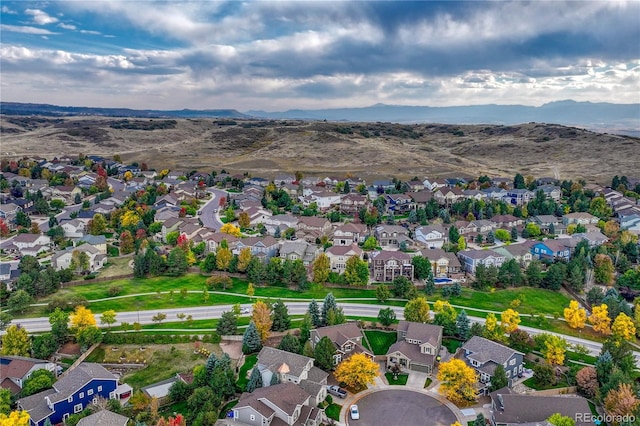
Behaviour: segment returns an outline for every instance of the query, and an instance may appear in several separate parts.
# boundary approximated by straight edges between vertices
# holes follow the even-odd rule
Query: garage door
[[[412,363],[410,369],[411,367],[411,370],[427,373],[430,373],[430,369],[429,366],[415,363]]]

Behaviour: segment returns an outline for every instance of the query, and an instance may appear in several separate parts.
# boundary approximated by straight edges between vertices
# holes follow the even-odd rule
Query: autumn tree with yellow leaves
[[[564,309],[564,318],[568,325],[572,328],[576,329],[580,329],[584,328],[587,317],[586,310],[580,307],[579,303],[575,300],[571,300],[569,305],[570,306]]]
[[[430,321],[430,309],[427,301],[425,297],[418,297],[408,301],[404,309],[404,314],[405,320],[415,322],[426,323]]]
[[[437,378],[440,382],[439,392],[456,405],[461,407],[470,405],[476,401],[478,395],[475,387],[477,380],[476,372],[463,361],[455,358],[449,361],[441,363],[438,370]]]
[[[623,312],[617,316],[612,325],[611,330],[613,337],[618,339],[630,341],[634,339],[636,331],[636,328],[632,319]]]
[[[8,416],[4,413],[0,413],[0,426],[28,426],[29,424],[30,417],[27,411],[21,410],[11,411]]]
[[[507,309],[501,313],[501,326],[506,333],[511,333],[517,329],[519,324],[521,321],[519,313],[513,309]]]
[[[78,305],[75,310],[70,316],[71,328],[77,330],[79,330],[91,326],[96,326],[97,323],[95,318],[90,309],[87,308],[81,305]]]
[[[606,334],[610,334],[611,330],[610,326],[612,321],[608,315],[608,306],[605,304],[600,304],[602,305],[592,307],[592,313],[588,319],[590,324],[592,324],[594,330],[601,333]]]
[[[270,332],[273,322],[271,315],[271,310],[265,302],[258,300],[253,306],[252,319],[256,327],[262,343],[266,341],[270,334]]]
[[[545,356],[547,362],[552,365],[563,365],[565,359],[567,344],[566,340],[556,335],[549,334],[546,337],[542,351]]]
[[[353,355],[340,363],[336,368],[334,375],[337,380],[344,383],[349,387],[356,389],[362,389],[369,383],[373,384],[375,377],[377,377],[379,370],[378,364],[362,353],[358,353]]]
[[[220,229],[220,232],[222,232],[233,236],[238,237],[242,234],[240,228],[230,223],[224,223]]]
[[[245,272],[247,269],[251,261],[252,257],[252,255],[250,247],[244,247],[240,252],[238,255],[238,261],[237,268],[239,272]]]

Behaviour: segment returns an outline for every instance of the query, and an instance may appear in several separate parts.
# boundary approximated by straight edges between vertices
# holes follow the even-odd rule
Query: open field
[[[208,119],[178,119],[172,126],[147,126],[152,120],[130,119],[147,125],[124,128],[118,125],[119,119],[100,117],[47,118],[37,117],[1,116],[2,152],[9,156],[38,155],[48,158],[65,154],[88,153],[110,157],[117,153],[127,162],[144,162],[157,169],[165,168],[209,171],[222,168],[234,172],[244,172],[271,177],[279,170],[288,171],[299,170],[308,175],[344,174],[348,172],[368,178],[391,175],[406,179],[415,176],[479,175],[483,174],[512,176],[517,172],[539,176],[553,176],[556,171],[560,178],[583,179],[588,181],[609,182],[612,175],[633,175],[640,160],[640,138],[596,133],[576,128],[549,124],[532,123],[513,126],[368,123],[281,121],[238,121],[236,125],[221,126]]]

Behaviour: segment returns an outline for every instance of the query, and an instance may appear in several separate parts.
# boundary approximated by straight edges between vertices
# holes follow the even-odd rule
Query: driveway
[[[346,424],[352,426],[408,425],[415,426],[449,426],[459,419],[449,407],[434,397],[422,392],[395,388],[393,389],[378,389],[354,401],[359,406],[360,420],[351,420],[348,413],[349,407],[345,405],[344,409],[347,413]]]

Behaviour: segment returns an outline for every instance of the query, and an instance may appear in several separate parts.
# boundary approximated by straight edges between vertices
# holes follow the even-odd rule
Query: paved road
[[[152,317],[160,312],[167,315],[166,321],[178,321],[176,315],[182,313],[192,316],[193,320],[210,319],[220,318],[223,312],[231,309],[233,305],[214,305],[200,307],[153,310],[145,310],[117,313],[117,326],[122,322],[148,324],[153,323]],[[350,303],[338,303],[343,309],[346,316],[358,316],[375,318],[382,306],[378,305]],[[19,323],[30,332],[41,332],[50,330],[50,325],[47,317],[13,320],[12,323]],[[601,349],[602,344],[588,340],[556,333],[550,333],[560,335],[571,344],[580,344],[586,347],[591,355],[597,356]],[[308,307],[308,302],[285,302],[289,309],[289,315],[304,315]],[[404,307],[392,307],[398,319],[404,319]],[[537,334],[547,331],[523,326],[519,327],[531,334]],[[484,324],[484,318],[470,316],[469,320]],[[640,364],[640,352],[635,351],[634,355],[638,364]],[[251,304],[242,304],[241,307],[251,309]],[[100,315],[96,314],[98,324]]]
[[[220,198],[224,197],[228,197],[228,194],[224,191],[212,188],[208,188],[207,191],[213,196],[199,209],[199,215],[204,227],[216,230],[219,230],[223,224],[219,219],[218,214]]]

